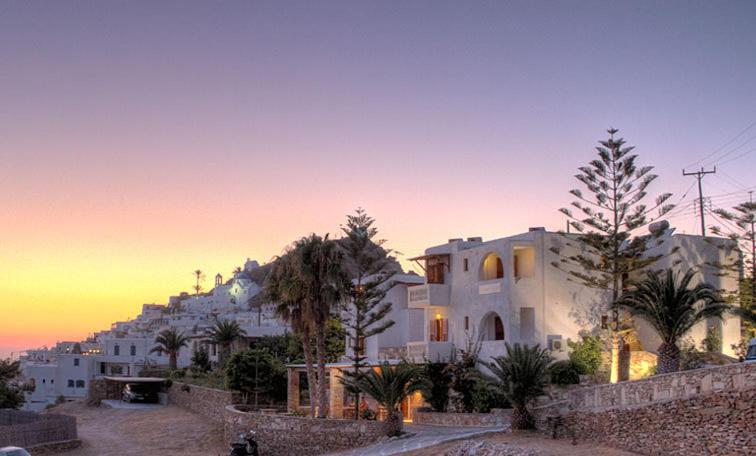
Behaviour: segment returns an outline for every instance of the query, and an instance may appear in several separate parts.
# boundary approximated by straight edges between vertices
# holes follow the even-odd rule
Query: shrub
[[[431,407],[435,412],[446,412],[449,398],[449,386],[452,378],[447,368],[447,363],[437,363],[428,362],[423,367],[423,376],[426,380],[421,391],[423,398]]]
[[[570,360],[564,360],[558,361],[550,365],[548,370],[550,379],[550,383],[558,385],[563,385],[578,384],[580,380],[579,376],[582,371],[578,364]]]
[[[210,371],[211,367],[211,363],[207,349],[203,346],[193,352],[191,360],[192,366],[192,370],[203,373]]]
[[[492,381],[481,378],[476,383],[472,391],[472,408],[475,413],[490,413],[491,409],[496,408],[511,408],[511,406],[504,396],[498,390],[496,386]]]
[[[586,334],[581,334],[581,340],[577,342],[568,341],[568,345],[572,350],[569,357],[578,369],[580,374],[584,374],[595,375],[601,366],[602,362],[602,354],[605,349],[604,343],[599,337]]]

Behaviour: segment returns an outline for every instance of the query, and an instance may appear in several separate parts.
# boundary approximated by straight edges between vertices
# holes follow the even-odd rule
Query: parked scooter
[[[256,432],[251,430],[248,432],[239,434],[239,440],[231,444],[231,450],[228,456],[259,456],[258,447],[255,436],[256,436]]]

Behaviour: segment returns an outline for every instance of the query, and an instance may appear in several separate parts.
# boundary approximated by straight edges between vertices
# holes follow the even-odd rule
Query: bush
[[[561,361],[557,361],[550,365],[548,370],[550,379],[550,383],[560,385],[579,384],[580,379],[579,376],[582,371],[578,364],[570,360],[563,360]]]
[[[568,345],[572,350],[568,358],[575,364],[580,374],[596,375],[602,363],[602,354],[605,349],[604,342],[597,336],[593,336],[586,334],[581,334],[581,341],[576,342],[568,341]]]
[[[504,396],[499,391],[495,384],[488,380],[481,378],[475,385],[472,391],[472,411],[478,413],[490,413],[491,409],[496,408],[511,408],[511,406]]]
[[[426,381],[421,391],[423,398],[431,407],[435,412],[446,412],[449,398],[449,386],[452,379],[446,363],[437,363],[428,362],[423,367],[423,376]]]
[[[194,351],[191,358],[192,370],[203,373],[210,371],[211,367],[211,363],[207,349],[203,345],[199,349]]]

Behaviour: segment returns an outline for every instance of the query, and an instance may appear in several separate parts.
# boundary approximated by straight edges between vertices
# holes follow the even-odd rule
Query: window
[[[503,278],[504,274],[503,268],[503,264],[500,258],[497,254],[492,252],[485,257],[481,266],[480,280],[486,281],[487,280],[491,280]]]
[[[54,379],[51,379],[50,383],[53,384],[54,384]]]
[[[46,379],[43,378],[42,381],[43,385],[44,384],[46,383]]]
[[[469,330],[469,316],[465,316],[464,319],[464,329],[465,331]]]
[[[76,388],[85,388],[85,381],[83,380],[76,380]]]
[[[120,347],[117,343],[114,347],[114,351],[113,352],[114,356],[119,356],[120,354]]]
[[[78,366],[80,365],[80,361],[79,358],[74,358],[73,363],[74,366]]]
[[[520,338],[526,341],[533,341],[535,338],[535,309],[532,307],[524,307],[520,309]]]
[[[135,345],[131,345],[130,348],[130,355],[132,356],[136,356],[136,347]]]
[[[67,384],[69,388],[73,388],[75,387],[75,383],[74,380],[70,379],[67,382]]]
[[[469,270],[469,262],[467,258],[464,258],[463,263],[463,271],[466,272]]]

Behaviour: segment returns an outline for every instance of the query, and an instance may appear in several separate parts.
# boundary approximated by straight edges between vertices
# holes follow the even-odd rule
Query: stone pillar
[[[330,372],[330,387],[329,410],[329,418],[338,419],[343,419],[344,395],[344,388],[340,380],[342,374],[340,370],[333,367]]]
[[[289,367],[287,370],[288,387],[287,388],[287,408],[290,413],[298,410],[300,401],[299,392],[300,392],[299,377],[299,369]]]

